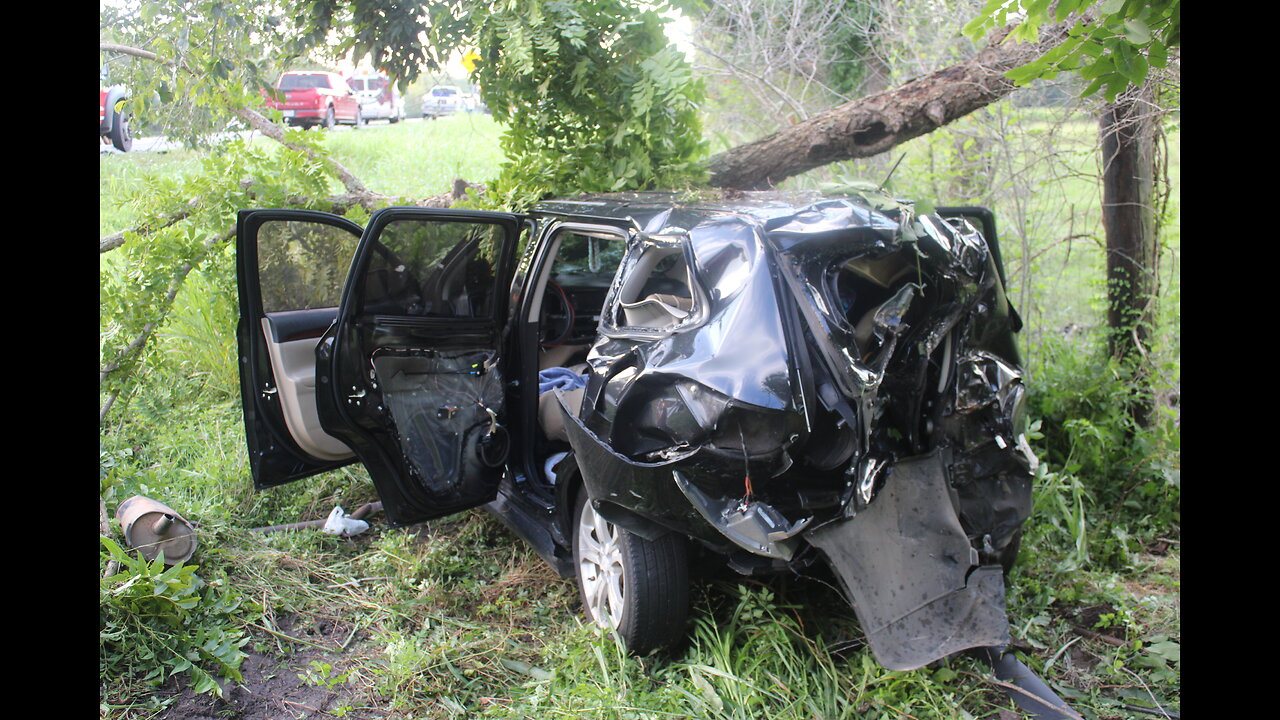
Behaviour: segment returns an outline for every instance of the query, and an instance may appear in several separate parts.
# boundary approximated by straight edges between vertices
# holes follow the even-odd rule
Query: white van
[[[404,100],[398,89],[385,74],[377,73],[373,74],[359,74],[346,79],[359,100],[364,120],[386,119],[395,124],[405,118]]]

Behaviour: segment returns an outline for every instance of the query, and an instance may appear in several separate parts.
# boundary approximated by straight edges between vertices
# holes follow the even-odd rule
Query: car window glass
[[[339,227],[314,222],[292,221],[267,221],[259,229],[257,241],[259,278],[263,308],[266,313],[304,309],[338,307],[344,283],[359,237]]]
[[[371,255],[364,274],[363,311],[369,313],[437,317],[485,317],[493,315],[495,299],[504,295],[495,285],[493,255],[505,240],[504,229],[498,225],[480,222],[396,220],[386,226],[371,247]]]
[[[578,279],[599,278],[607,282],[615,273],[625,251],[625,243],[619,239],[590,236],[573,232],[565,232],[562,237],[555,261],[554,270],[555,279],[562,284]]]
[[[329,87],[328,78],[325,74],[286,74],[281,77],[278,88],[282,90],[325,88]]]

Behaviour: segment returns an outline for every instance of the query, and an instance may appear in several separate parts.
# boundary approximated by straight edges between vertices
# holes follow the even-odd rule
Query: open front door
[[[508,370],[502,354],[509,302],[508,291],[522,216],[473,211],[389,207],[372,215],[353,262],[335,322],[316,347],[319,421],[324,431],[352,449],[370,472],[392,525],[408,524],[482,504],[494,499],[510,447],[503,421]]]
[[[237,218],[237,267],[240,315],[237,332],[241,390],[250,464],[256,488],[261,489],[297,480],[354,462],[356,456],[344,442],[324,431],[317,412],[316,346],[336,318],[346,276],[363,228],[343,218],[326,213],[284,210],[241,211]]]

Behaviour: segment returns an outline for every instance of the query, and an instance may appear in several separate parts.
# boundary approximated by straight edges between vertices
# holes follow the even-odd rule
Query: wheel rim
[[[583,509],[578,529],[579,553],[579,572],[584,600],[590,616],[599,626],[615,630],[621,622],[625,599],[624,572],[619,537],[621,530],[598,514],[589,503]]]

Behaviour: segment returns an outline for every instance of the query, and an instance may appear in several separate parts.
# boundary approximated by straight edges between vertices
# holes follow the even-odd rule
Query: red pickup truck
[[[100,88],[100,138],[104,144],[109,141],[117,150],[128,153],[133,143],[126,106],[128,96],[124,87],[117,85],[107,88]]]
[[[290,71],[282,74],[276,85],[277,95],[281,100],[268,98],[267,106],[281,110],[287,124],[301,127],[322,126],[329,130],[339,123],[352,125],[356,128],[363,126],[364,120],[359,100],[342,76],[336,73],[321,71]]]

